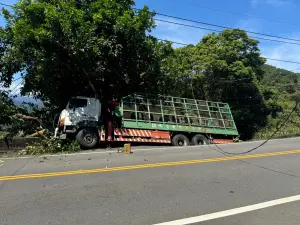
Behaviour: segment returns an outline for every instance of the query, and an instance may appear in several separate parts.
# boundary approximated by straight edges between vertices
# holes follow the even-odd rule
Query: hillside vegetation
[[[263,88],[264,92],[264,96],[267,104],[270,110],[270,115],[268,116],[268,120],[266,126],[260,130],[254,137],[259,139],[266,138],[274,132],[278,125],[281,119],[285,117],[295,106],[295,101],[299,101],[299,92],[300,88],[299,84],[300,78],[300,74],[291,72],[286,70],[277,68],[269,65],[265,65],[263,69],[265,73],[261,84]],[[291,116],[290,120],[285,122],[286,125],[274,136],[276,137],[289,137],[296,136],[300,135],[300,117],[299,106],[295,113]]]

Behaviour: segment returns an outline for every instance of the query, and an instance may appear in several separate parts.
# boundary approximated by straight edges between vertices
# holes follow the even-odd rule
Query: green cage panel
[[[135,94],[123,98],[120,106],[120,110],[123,120],[123,127],[128,128],[175,131],[214,134],[238,136],[238,132],[229,106],[227,103],[215,102],[192,99],[182,98],[167,96],[155,96]]]

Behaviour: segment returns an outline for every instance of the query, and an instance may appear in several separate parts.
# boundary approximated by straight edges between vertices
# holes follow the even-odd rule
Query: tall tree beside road
[[[242,138],[248,139],[252,137],[256,131],[266,124],[267,110],[259,85],[264,73],[261,67],[265,64],[265,59],[261,57],[257,41],[248,37],[245,31],[237,29],[235,30],[225,30],[219,34],[212,33],[206,36],[195,46],[190,45],[182,48],[176,49],[173,55],[166,60],[164,68],[169,78],[172,82],[167,82],[172,85],[169,89],[179,93],[181,95],[188,97],[192,97],[214,101],[222,101],[227,102],[232,106],[236,122],[239,130],[242,134]]]
[[[82,95],[111,97],[112,95],[121,96],[136,91],[157,89],[160,79],[160,61],[173,50],[169,44],[160,43],[154,38],[146,34],[154,28],[153,14],[146,7],[136,13],[131,7],[135,4],[133,0],[38,0],[34,1],[20,0],[14,7],[13,13],[3,10],[8,25],[1,30],[1,42],[4,43],[1,56],[1,62],[7,70],[1,72],[1,79],[9,83],[13,74],[19,71],[23,72],[25,81],[22,93],[30,93],[42,99],[47,100],[56,105],[61,106],[72,96]],[[6,60],[7,56],[11,60]]]

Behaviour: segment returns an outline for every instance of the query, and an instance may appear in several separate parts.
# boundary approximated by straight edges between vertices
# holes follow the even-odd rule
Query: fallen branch
[[[38,118],[34,117],[21,114],[16,114],[15,117],[22,119],[29,122],[36,122],[41,129],[42,129],[42,124],[40,120]]]

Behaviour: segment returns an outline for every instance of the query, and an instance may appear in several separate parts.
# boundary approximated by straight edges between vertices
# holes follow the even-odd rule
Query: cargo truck
[[[106,143],[113,142],[133,143],[131,142],[171,144],[175,146],[202,145],[214,143],[232,143],[239,135],[228,103],[206,101],[202,100],[183,98],[168,96],[154,96],[148,95],[134,94],[122,98],[120,102],[112,101],[100,102],[97,98],[83,97],[78,96],[71,99],[68,103],[66,108],[61,112],[55,133],[55,137],[60,138],[69,138],[78,141],[82,147],[89,148],[93,148],[100,142]]]

